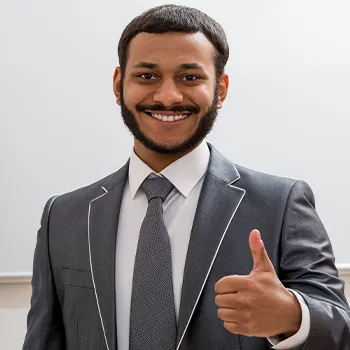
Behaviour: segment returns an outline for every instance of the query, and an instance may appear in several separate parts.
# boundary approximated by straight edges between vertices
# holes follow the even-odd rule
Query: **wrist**
[[[291,296],[287,299],[289,299],[286,310],[287,310],[286,315],[286,319],[287,321],[285,325],[285,329],[281,332],[285,338],[288,338],[292,336],[298,332],[300,328],[302,319],[302,311],[298,300],[294,294],[290,291],[288,289],[289,296]]]

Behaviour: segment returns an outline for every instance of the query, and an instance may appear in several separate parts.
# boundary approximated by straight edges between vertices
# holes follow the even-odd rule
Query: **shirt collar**
[[[128,177],[131,195],[134,200],[136,194],[142,183],[150,174],[155,174],[166,177],[184,197],[188,197],[195,186],[205,173],[209,164],[210,156],[210,152],[206,141],[202,141],[202,143],[193,150],[184,156],[180,158],[161,171],[159,174],[156,173],[136,155],[134,151],[132,153],[130,158],[129,173]]]

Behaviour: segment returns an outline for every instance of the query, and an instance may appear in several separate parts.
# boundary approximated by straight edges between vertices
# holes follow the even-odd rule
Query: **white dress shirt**
[[[129,350],[129,335],[131,296],[134,264],[139,234],[142,222],[146,214],[148,203],[146,196],[140,187],[143,181],[150,175],[166,177],[173,184],[174,188],[163,204],[164,220],[170,239],[171,246],[175,311],[178,320],[179,314],[180,302],[183,274],[190,236],[197,205],[205,174],[209,163],[210,153],[207,143],[203,141],[197,148],[168,166],[158,175],[149,167],[133,152],[130,158],[129,172],[122,200],[119,218],[116,251],[116,314],[118,350]],[[303,299],[299,294],[294,292],[297,296],[302,308],[302,325],[298,333],[282,342],[275,337],[268,340],[279,350],[294,349],[305,342],[309,331],[310,323],[309,311]]]

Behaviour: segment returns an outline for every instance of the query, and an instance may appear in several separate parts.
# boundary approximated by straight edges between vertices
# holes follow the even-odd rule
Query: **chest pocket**
[[[77,270],[68,268],[60,268],[60,279],[62,283],[62,287],[61,302],[63,315],[68,319],[83,317],[87,316],[94,317],[98,317],[98,311],[93,283],[91,273],[90,271]]]
[[[72,343],[67,348],[77,350],[95,350],[104,348],[104,338],[100,319],[97,306],[92,278],[90,271],[86,271],[67,268],[60,268],[60,277],[63,284],[64,295],[63,302],[63,312],[65,323],[72,326],[66,328],[66,332],[70,333],[66,339],[71,339]]]
[[[94,289],[93,285],[91,271],[85,271],[66,268],[60,268],[60,274],[63,284],[70,286],[77,287],[87,288]]]

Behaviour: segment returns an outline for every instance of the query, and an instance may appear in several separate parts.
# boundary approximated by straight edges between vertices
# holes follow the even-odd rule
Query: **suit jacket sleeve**
[[[27,331],[24,342],[23,350],[65,350],[65,343],[64,330],[60,306],[57,297],[50,264],[49,247],[49,225],[50,209],[56,197],[52,197],[47,203],[44,209],[41,221],[41,226],[38,232],[33,265],[32,290],[31,306],[28,314],[27,323]]]
[[[321,349],[344,350],[350,350],[350,311],[344,293],[344,282],[339,278],[330,241],[325,229],[316,213],[313,192],[306,183],[300,181],[294,184],[290,193],[284,217],[280,250],[281,257],[280,262],[280,279],[285,286],[299,292],[305,300],[310,311],[310,332],[303,349],[308,350]]]

